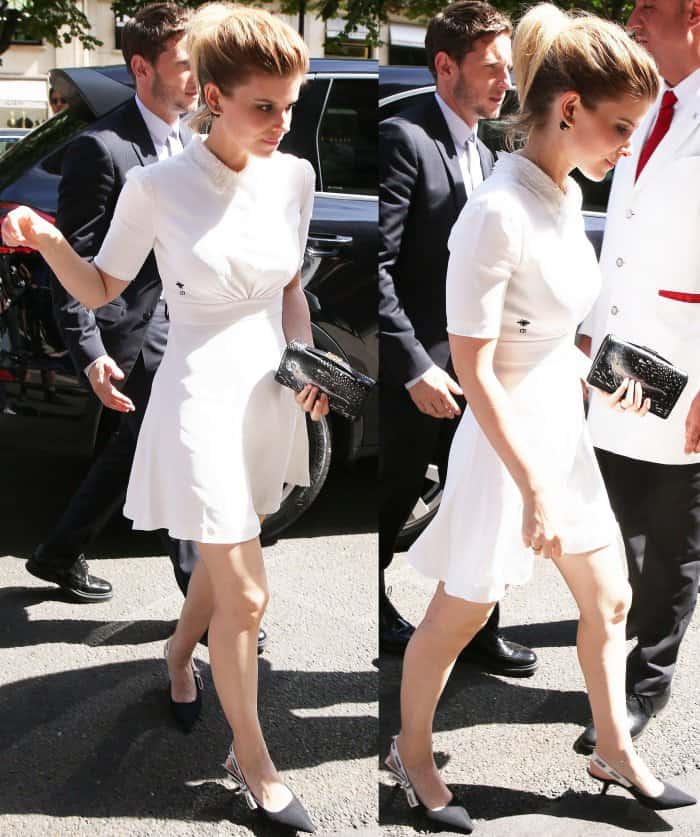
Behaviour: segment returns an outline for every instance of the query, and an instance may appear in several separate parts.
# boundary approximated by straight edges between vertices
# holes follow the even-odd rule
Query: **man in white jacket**
[[[632,155],[618,163],[610,198],[601,261],[604,285],[594,310],[582,327],[582,347],[594,355],[606,333],[650,348],[689,374],[688,384],[668,420],[649,415],[642,419],[609,409],[598,394],[592,396],[589,414],[590,430],[611,501],[623,535],[633,591],[630,632],[636,632],[637,643],[627,660],[628,718],[633,739],[639,737],[652,717],[666,706],[681,642],[696,606],[700,573],[700,220],[700,0],[638,0],[628,23],[636,38],[653,56],[665,81],[664,91],[633,139]],[[595,744],[595,730],[591,724],[576,742],[577,750],[590,753]]]

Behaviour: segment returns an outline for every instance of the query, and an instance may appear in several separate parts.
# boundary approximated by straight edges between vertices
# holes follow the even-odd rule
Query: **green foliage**
[[[77,37],[85,48],[92,49],[103,44],[91,34],[90,22],[72,0],[0,0],[0,54],[6,51],[19,25],[24,36],[45,40],[56,47]],[[286,14],[296,15],[304,12],[313,14],[324,20],[342,16],[346,21],[345,32],[350,33],[360,27],[368,28],[368,42],[375,44],[379,42],[379,25],[388,20],[389,14],[398,15],[413,20],[426,21],[446,5],[445,0],[278,0],[240,0],[247,4],[265,7],[273,4]],[[633,5],[629,0],[577,0],[575,3],[558,2],[561,7],[569,10],[582,9],[624,23],[629,15]],[[117,15],[128,16],[134,14],[151,0],[113,0],[111,7]],[[515,21],[531,3],[520,0],[492,0],[494,6],[507,12]],[[195,8],[203,4],[204,0],[175,0],[185,7]]]
[[[555,4],[568,11],[581,10],[591,12],[601,16],[624,24],[632,10],[634,4],[629,0],[577,0],[577,2],[555,2]],[[383,8],[385,13],[399,14],[409,19],[427,20],[445,7],[446,3],[441,0],[376,0],[376,5]],[[535,4],[537,0],[526,2],[522,0],[490,0],[491,4],[507,14],[515,21],[522,15],[525,10]]]
[[[72,0],[0,0],[0,55],[8,49],[19,26],[23,36],[44,40],[55,46],[70,42],[74,38],[78,38],[85,48],[91,49],[101,45],[100,41],[90,34],[91,30],[90,22]]]
[[[272,5],[284,14],[297,15],[304,11],[324,20],[342,16],[346,21],[345,31],[349,33],[360,27],[366,27],[369,33],[368,40],[372,43],[377,43],[379,39],[379,24],[386,19],[384,8],[385,4],[384,0],[237,0],[246,4],[264,8]],[[133,15],[150,0],[113,0],[112,7],[117,14]],[[208,0],[175,0],[182,6],[196,8]]]

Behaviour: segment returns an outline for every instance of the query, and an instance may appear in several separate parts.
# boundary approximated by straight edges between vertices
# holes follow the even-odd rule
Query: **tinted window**
[[[583,195],[583,209],[589,211],[606,212],[610,188],[612,182],[613,172],[608,172],[603,180],[599,182],[595,182],[588,179],[577,170],[571,174],[581,187]]]
[[[377,195],[377,79],[334,79],[320,125],[318,142],[321,166],[321,187],[324,192],[348,194]]]
[[[382,120],[387,119],[400,113],[405,110],[434,95],[434,87],[426,87],[418,90],[407,95],[400,94],[386,98],[390,99],[382,105],[379,118]]]
[[[19,137],[0,137],[0,156],[3,156],[8,149],[18,141]]]
[[[329,84],[328,79],[315,79],[305,83],[302,88],[298,102],[294,107],[290,132],[284,137],[279,150],[305,158],[313,165],[317,175],[317,188],[320,188],[320,162],[318,157],[317,138],[319,121]]]
[[[31,168],[43,160],[50,152],[54,152],[68,140],[85,127],[92,118],[85,109],[76,106],[63,111],[51,118],[18,142],[7,149],[0,162],[0,188],[5,188],[27,172]],[[42,167],[48,172],[56,174],[60,172],[60,151],[59,154],[53,153],[44,163]]]

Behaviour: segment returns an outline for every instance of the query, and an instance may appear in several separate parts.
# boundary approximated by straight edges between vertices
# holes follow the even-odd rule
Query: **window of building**
[[[26,26],[19,22],[13,34],[11,41],[12,44],[21,45],[42,45],[42,39],[33,35],[27,34]]]
[[[324,57],[349,58],[366,59],[370,57],[370,48],[367,42],[368,30],[364,27],[360,27],[355,31],[348,34],[344,33],[346,21],[339,18],[326,20],[326,39],[324,43]]]
[[[391,23],[389,27],[389,65],[426,66],[425,36],[426,32],[425,27],[415,25]]]
[[[377,79],[334,79],[319,129],[319,145],[322,191],[332,193],[370,195],[377,195]]]

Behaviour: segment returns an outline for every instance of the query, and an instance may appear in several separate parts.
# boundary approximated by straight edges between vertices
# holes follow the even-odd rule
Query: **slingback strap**
[[[624,787],[629,788],[633,787],[633,783],[617,771],[595,752],[591,755],[591,762],[597,767],[605,773],[612,779]]]
[[[193,659],[191,662],[191,667],[196,686],[200,692],[204,690],[204,681]],[[169,653],[169,646],[170,640],[168,639],[165,643],[163,652],[165,660],[167,661]]]
[[[392,739],[390,747],[390,755],[391,763],[385,762],[387,767],[404,791],[410,807],[414,808],[420,806],[414,789],[408,777],[407,773],[400,757],[395,735]]]
[[[231,776],[234,781],[236,786],[234,790],[235,793],[243,795],[249,808],[254,811],[258,806],[257,802],[254,797],[248,786],[239,764],[238,763],[232,746],[226,760],[222,765],[223,769]]]

